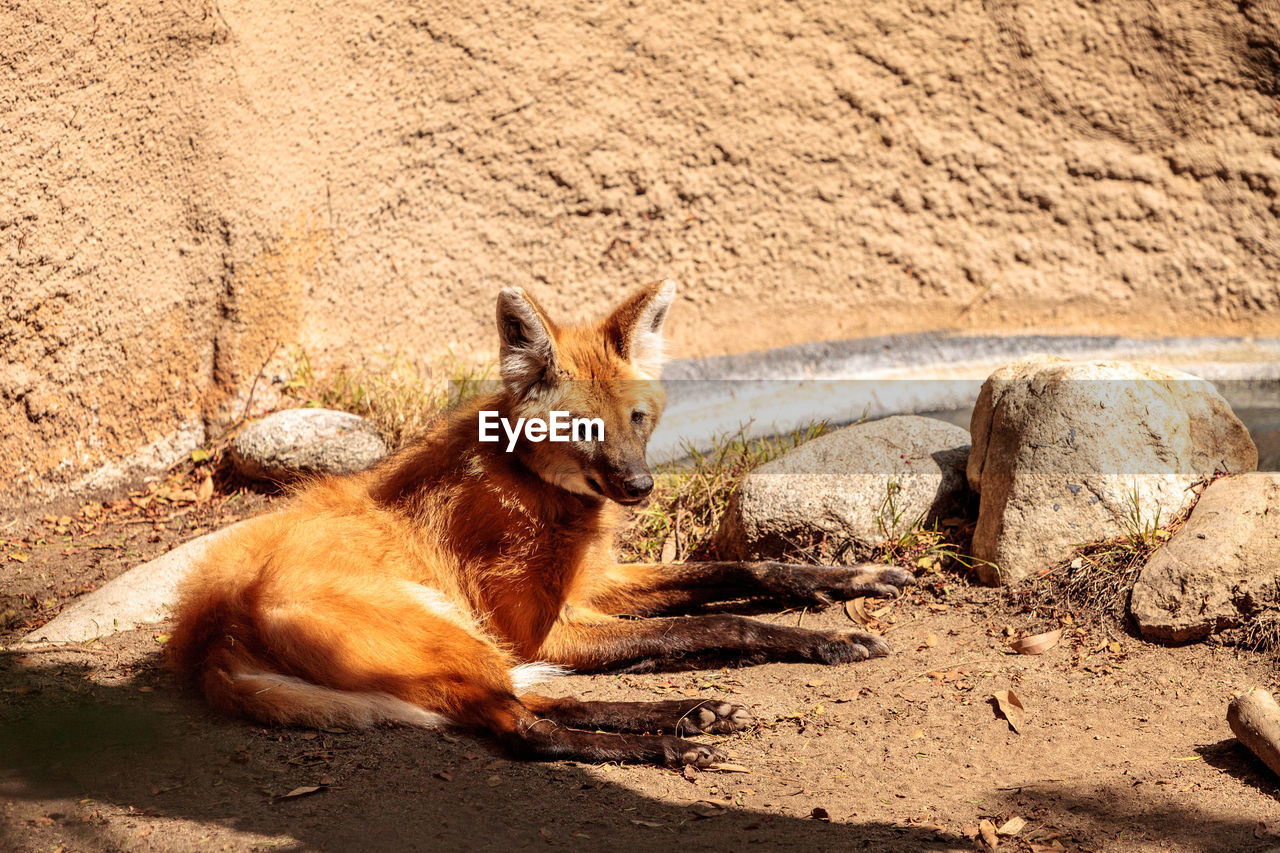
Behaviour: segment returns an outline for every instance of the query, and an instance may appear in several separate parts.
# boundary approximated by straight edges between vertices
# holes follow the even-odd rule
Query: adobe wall
[[[66,0],[0,0],[0,497],[15,507],[62,493],[106,488],[179,457],[240,414],[255,375],[293,345],[331,361],[378,349],[420,354],[491,351],[493,295],[501,285],[526,285],[562,314],[600,311],[633,283],[663,276],[682,282],[682,296],[669,328],[682,355],[734,352],[806,341],[929,329],[1188,335],[1280,335],[1277,205],[1280,166],[1280,6],[1195,0],[1069,4],[924,0],[891,3],[669,2],[622,7],[560,2],[467,4],[370,2],[290,8],[263,0],[132,0],[114,5]]]

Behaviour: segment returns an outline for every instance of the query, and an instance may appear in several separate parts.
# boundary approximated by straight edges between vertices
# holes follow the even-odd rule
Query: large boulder
[[[825,539],[828,550],[856,560],[878,542],[907,531],[915,524],[961,510],[968,494],[963,475],[970,437],[964,429],[932,418],[898,416],[841,429],[809,442],[748,474],[734,495],[715,537],[718,552],[726,558],[751,560],[776,558],[799,546],[804,548]]]
[[[1174,518],[1194,502],[1193,484],[1222,472],[1237,474],[1257,469],[1257,451],[1245,427],[1209,382],[1179,371],[1146,364],[1119,362],[1074,363],[1057,357],[1031,355],[992,373],[982,388],[970,425],[974,444],[966,466],[969,485],[980,494],[980,510],[972,548],[982,579],[988,583],[1009,582],[1068,557],[1079,544],[1147,530]]]
[[[1244,625],[1259,613],[1280,607],[1280,473],[1266,472],[1221,479],[1208,486],[1185,525],[1144,565],[1130,597],[1130,613],[1144,636],[1165,642],[1180,643],[1203,639],[1213,632]]]
[[[238,471],[248,478],[285,482],[310,473],[345,474],[365,469],[387,454],[386,443],[368,421],[350,413],[318,408],[303,408],[279,411],[248,424],[231,442],[231,456]]]

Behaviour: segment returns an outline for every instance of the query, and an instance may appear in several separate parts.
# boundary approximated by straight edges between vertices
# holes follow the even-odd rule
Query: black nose
[[[637,499],[645,497],[652,491],[654,483],[652,476],[646,472],[645,473],[629,476],[622,484],[623,490],[628,497],[633,499]]]

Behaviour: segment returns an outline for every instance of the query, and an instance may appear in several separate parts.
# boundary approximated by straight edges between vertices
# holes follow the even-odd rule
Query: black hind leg
[[[542,717],[568,727],[635,733],[664,733],[688,736],[703,733],[729,733],[745,729],[755,721],[752,714],[743,706],[719,699],[694,699],[642,702],[580,701],[572,698],[554,699],[533,694],[520,696],[522,704]]]

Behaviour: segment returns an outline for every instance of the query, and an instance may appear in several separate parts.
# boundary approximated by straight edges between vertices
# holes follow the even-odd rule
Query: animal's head
[[[641,287],[598,323],[560,327],[527,293],[517,288],[505,288],[498,297],[497,316],[500,340],[500,375],[512,403],[513,416],[549,420],[552,412],[567,412],[570,419],[597,419],[604,432],[581,430],[576,441],[521,441],[522,460],[547,481],[574,493],[608,498],[627,505],[641,501],[652,491],[653,481],[646,459],[646,445],[660,417],[666,398],[657,379],[663,362],[663,327],[676,293],[675,282],[667,280]]]

